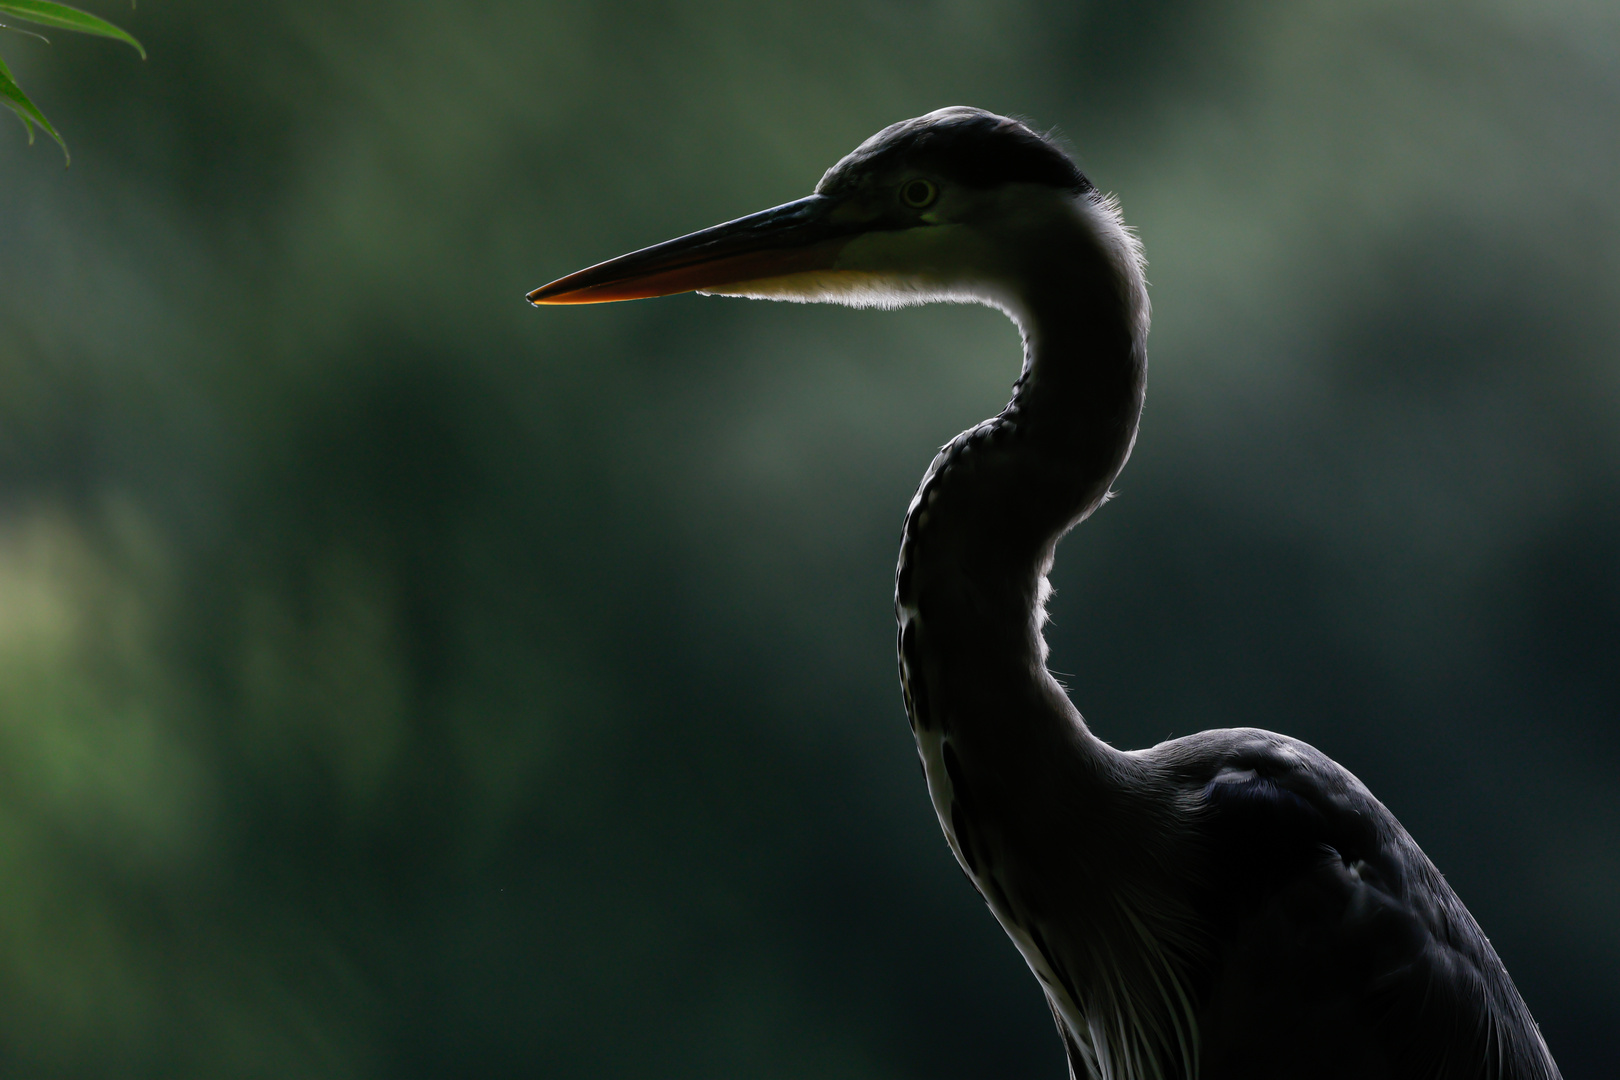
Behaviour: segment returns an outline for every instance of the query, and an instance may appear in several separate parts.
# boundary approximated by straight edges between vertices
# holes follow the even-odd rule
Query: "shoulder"
[[[1162,744],[1147,754],[1181,788],[1199,846],[1200,902],[1212,937],[1205,1010],[1211,1075],[1270,1076],[1321,1056],[1323,1046],[1337,1048],[1314,1075],[1338,1076],[1550,1078],[1557,1075],[1534,1024],[1489,942],[1444,879],[1392,814],[1352,773],[1305,743],[1258,729],[1231,729]]]
[[[1467,951],[1489,953],[1488,944],[1449,885],[1397,819],[1350,771],[1306,743],[1261,729],[1225,729],[1159,745],[1150,754],[1181,792],[1208,890],[1232,903],[1252,903],[1307,879],[1362,897],[1352,913],[1368,914],[1387,901],[1411,918],[1415,930]]]
[[[1256,830],[1269,834],[1281,830],[1311,845],[1329,844],[1359,859],[1387,849],[1391,854],[1415,847],[1394,817],[1351,772],[1307,743],[1260,728],[1233,728],[1208,731],[1160,744],[1141,754],[1163,778],[1179,790],[1197,825],[1234,843]]]

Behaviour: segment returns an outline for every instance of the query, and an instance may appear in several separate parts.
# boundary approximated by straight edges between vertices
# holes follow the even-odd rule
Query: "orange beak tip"
[[[566,303],[566,300],[549,293],[555,283],[552,283],[533,290],[526,294],[525,298],[529,304],[537,307],[554,305],[560,303]]]
[[[533,306],[592,304],[657,297],[687,292],[724,290],[735,284],[831,268],[847,237],[836,230],[829,235],[824,217],[826,199],[813,196],[613,259],[563,277],[528,293],[526,299]]]

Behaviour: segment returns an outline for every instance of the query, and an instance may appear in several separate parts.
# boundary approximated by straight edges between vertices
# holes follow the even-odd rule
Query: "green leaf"
[[[13,111],[23,121],[31,145],[34,137],[33,127],[37,125],[53,138],[63,150],[65,159],[69,164],[71,159],[65,143],[47,119],[21,89],[2,60],[0,60],[0,102]]]
[[[146,56],[145,50],[135,38],[120,28],[89,13],[49,0],[0,0],[0,12],[43,25],[116,39],[125,42],[135,48],[144,60]]]

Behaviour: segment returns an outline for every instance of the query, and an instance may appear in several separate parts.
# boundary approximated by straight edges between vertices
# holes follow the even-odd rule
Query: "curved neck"
[[[947,726],[948,718],[919,715],[932,708],[965,714],[989,710],[1004,716],[1009,700],[1036,698],[1077,724],[1079,718],[1045,670],[1044,615],[1046,577],[1058,539],[1103,502],[1134,441],[1145,385],[1146,297],[1134,246],[1111,206],[1089,199],[1078,202],[1072,228],[1047,233],[1009,289],[1015,298],[1006,305],[1024,333],[1025,366],[1004,412],[957,437],[941,451],[922,482],[907,518],[895,596],[908,686],[925,685],[910,695],[914,724]]]

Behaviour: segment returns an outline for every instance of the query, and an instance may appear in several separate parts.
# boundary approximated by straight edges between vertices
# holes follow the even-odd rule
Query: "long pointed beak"
[[[832,268],[839,252],[860,227],[830,220],[837,201],[825,196],[814,195],[612,259],[559,279],[527,294],[531,304],[585,304],[654,297]]]

